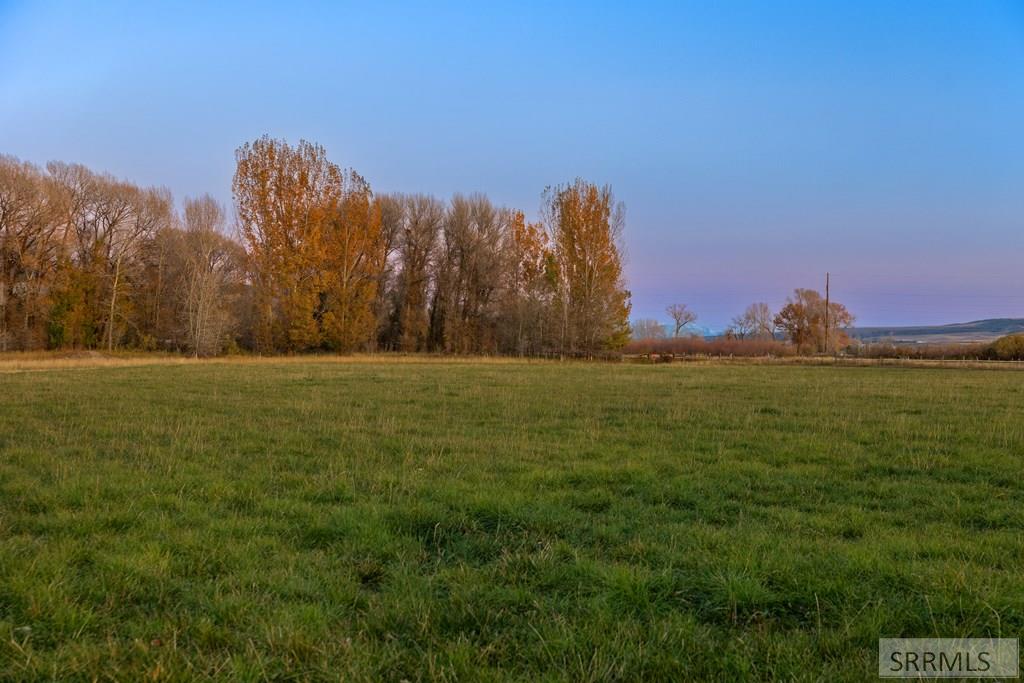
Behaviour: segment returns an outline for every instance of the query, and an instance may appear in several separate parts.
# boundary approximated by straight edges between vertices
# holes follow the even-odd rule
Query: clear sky
[[[826,269],[833,273],[834,294],[866,324],[925,324],[1024,315],[1024,2],[1017,0],[793,2],[507,3],[121,3],[0,0],[0,152],[39,163],[52,159],[74,161],[143,183],[168,186],[178,198],[208,192],[229,203],[234,148],[264,133],[294,141],[303,137],[323,144],[334,161],[362,172],[377,191],[485,192],[498,202],[536,214],[542,188],[580,176],[612,186],[627,208],[627,274],[636,317],[660,317],[667,303],[688,302],[709,327],[719,328],[748,303],[761,299],[777,306],[794,286],[822,286]]]

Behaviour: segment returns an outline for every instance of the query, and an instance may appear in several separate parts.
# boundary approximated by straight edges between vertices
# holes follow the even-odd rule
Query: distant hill
[[[938,344],[951,343],[987,342],[1009,334],[1024,333],[1024,319],[991,319],[962,323],[932,326],[892,327],[857,327],[849,331],[850,336],[866,342],[877,342],[930,343]]]

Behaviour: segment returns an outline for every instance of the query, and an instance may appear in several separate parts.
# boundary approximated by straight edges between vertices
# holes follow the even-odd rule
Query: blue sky
[[[999,316],[1024,317],[1024,2],[819,2],[483,3],[62,3],[0,1],[0,152],[39,163],[52,159],[75,161],[147,184],[166,185],[179,197],[209,192],[229,203],[234,148],[262,134],[321,142],[335,161],[363,173],[377,191],[487,192],[495,201],[536,213],[542,188],[580,176],[612,186],[627,208],[627,273],[636,317],[661,317],[667,303],[688,302],[709,327],[720,327],[748,303],[761,299],[777,307],[794,286],[821,286],[826,269],[833,273],[834,293],[866,324],[925,324]]]

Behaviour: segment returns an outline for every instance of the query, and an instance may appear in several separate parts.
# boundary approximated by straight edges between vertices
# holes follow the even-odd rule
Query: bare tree
[[[431,346],[436,349],[461,353],[471,353],[496,350],[497,301],[509,255],[509,212],[495,207],[484,195],[476,194],[469,197],[455,195],[446,214],[435,266],[435,287],[431,310]]]
[[[758,302],[748,306],[742,314],[735,317],[732,321],[727,333],[738,339],[751,339],[768,340],[773,339],[776,331],[775,317],[767,303]]]
[[[401,196],[384,194],[375,197],[375,201],[380,213],[380,238],[382,253],[382,261],[375,294],[374,311],[377,327],[375,344],[389,345],[389,321],[392,316],[390,305],[395,299],[397,280],[396,275],[400,267],[399,248],[405,220],[406,204]]]
[[[184,285],[182,289],[183,311],[186,324],[188,346],[196,357],[217,354],[233,322],[228,304],[230,286],[242,278],[244,265],[238,245],[224,235],[225,215],[223,207],[208,194],[196,199],[186,199],[184,206],[184,232],[182,236]]]
[[[428,309],[431,282],[430,275],[438,238],[445,216],[445,206],[438,200],[425,194],[403,197],[405,207],[403,224],[399,240],[401,267],[396,288],[396,300],[394,312],[395,328],[395,346],[402,351],[425,350],[429,328]]]
[[[106,348],[111,349],[120,342],[124,325],[129,322],[123,307],[131,287],[127,281],[141,264],[137,258],[144,244],[160,230],[170,224],[173,212],[170,194],[166,189],[142,188],[106,175],[96,174],[79,165],[52,163],[47,166],[52,178],[64,194],[64,221],[71,236],[71,254],[76,276],[83,284],[81,288],[88,293],[83,300],[76,303],[80,311],[75,315],[86,320],[78,324],[80,336],[73,341],[89,346],[97,343],[96,333],[101,329]]]
[[[697,316],[694,312],[690,310],[686,304],[672,304],[666,308],[666,311],[673,321],[673,337],[679,337],[682,331],[697,320]]]
[[[158,229],[170,222],[172,201],[168,190],[140,189],[126,184],[118,183],[109,187],[111,201],[115,211],[119,211],[123,202],[127,202],[129,213],[127,219],[118,224],[111,223],[107,236],[113,267],[109,311],[107,322],[107,350],[112,350],[115,343],[115,330],[119,289],[122,285],[122,273],[126,262],[137,253],[142,241],[155,235]]]

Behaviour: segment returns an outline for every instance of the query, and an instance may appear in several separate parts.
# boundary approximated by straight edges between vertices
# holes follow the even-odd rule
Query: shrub
[[[626,354],[663,354],[686,355],[755,357],[776,356],[793,356],[796,352],[796,348],[787,343],[775,340],[744,340],[720,338],[709,340],[702,337],[693,336],[662,339],[654,339],[634,340],[628,343],[622,351]]]
[[[899,359],[928,360],[983,360],[989,356],[988,345],[981,343],[917,344],[899,344],[883,342],[877,343],[863,343],[849,347],[846,351],[848,355],[864,358],[880,359],[884,358]]]

